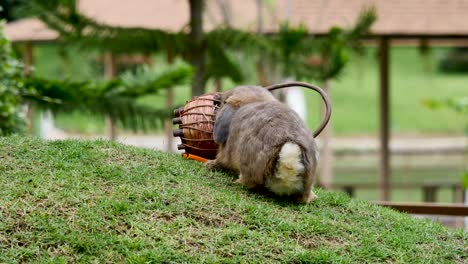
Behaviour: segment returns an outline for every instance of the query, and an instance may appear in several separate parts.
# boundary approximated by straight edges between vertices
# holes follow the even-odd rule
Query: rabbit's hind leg
[[[239,174],[239,178],[234,181],[234,183],[244,185],[242,174]]]
[[[240,184],[250,189],[256,188],[257,186],[257,184],[256,183],[249,180],[249,177],[245,177],[241,172],[238,179],[233,182],[239,184]]]
[[[221,168],[222,167],[219,162],[215,159],[216,160],[207,160],[209,161],[205,162],[205,166],[209,169],[212,170],[216,170]]]
[[[311,190],[308,192],[306,192],[297,196],[297,201],[301,203],[306,203],[306,204],[311,202],[317,198],[319,197]]]

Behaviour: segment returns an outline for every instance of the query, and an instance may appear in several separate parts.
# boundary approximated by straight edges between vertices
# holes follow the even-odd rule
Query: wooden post
[[[113,79],[117,75],[117,71],[114,57],[112,53],[111,52],[107,52],[104,56],[104,69],[105,77],[108,79]],[[115,117],[111,115],[107,115],[106,118],[106,126],[108,130],[108,134],[110,139],[112,140],[116,140],[117,138],[116,122]]]
[[[23,61],[25,66],[24,68],[24,72],[25,76],[31,76],[32,72],[32,68],[34,63],[33,46],[32,42],[27,42],[25,45],[23,55]],[[34,133],[34,108],[33,104],[29,103],[27,105],[27,110],[26,114],[28,129],[29,133],[32,134]]]
[[[423,192],[424,198],[423,196],[424,202],[432,202],[430,203],[436,202],[436,196],[439,186],[433,185],[426,185],[424,186],[423,187]]]
[[[191,44],[191,56],[190,62],[193,67],[195,71],[193,76],[192,85],[192,96],[202,95],[204,93],[206,81],[205,76],[206,72],[205,68],[206,60],[206,50],[203,45],[204,32],[203,31],[203,16],[204,4],[205,4],[203,0],[189,0],[190,12],[190,37],[192,41]]]
[[[332,184],[333,178],[333,152],[330,143],[332,135],[331,122],[329,122],[328,126],[323,130],[322,137],[322,142],[323,142],[322,146],[321,169],[321,182],[322,186],[326,189],[330,189]],[[328,94],[331,101],[331,91],[330,80],[325,80],[323,87],[324,91]],[[323,105],[321,113],[325,113],[325,108]]]
[[[112,53],[111,52],[107,52],[104,56],[105,75],[105,77],[108,79],[113,79],[117,75],[117,71],[116,66],[115,59]]]
[[[166,151],[169,152],[173,152],[172,146],[173,144],[173,124],[171,118],[168,118],[165,122],[166,145]],[[175,88],[171,87],[167,89],[166,100],[166,109],[172,109],[174,106],[174,89]]]
[[[355,194],[354,187],[350,185],[349,186],[345,186],[343,187],[343,191],[349,195],[350,197],[354,197],[354,192]]]
[[[30,76],[32,73],[32,67],[34,63],[33,49],[33,45],[31,42],[27,42],[26,44],[25,42],[24,57],[24,63],[25,65],[24,72],[26,76]]]
[[[263,30],[263,5],[262,1],[264,0],[256,0],[257,14],[257,34],[262,34]]]
[[[458,184],[454,184],[452,187],[453,195],[453,203],[463,203],[464,201],[464,191],[463,187]]]
[[[379,107],[380,105],[379,117],[380,127],[379,131],[380,151],[380,179],[381,201],[389,201],[390,195],[389,185],[390,181],[390,165],[389,144],[390,132],[389,128],[390,114],[389,77],[389,39],[383,36],[380,40],[380,86]]]
[[[173,152],[172,146],[174,141],[173,137],[173,125],[172,121],[170,117],[168,117],[168,118],[165,122],[165,127],[166,147],[166,151],[169,152]],[[166,99],[166,103],[165,105],[166,109],[173,109],[174,105],[174,88],[170,86],[167,90]],[[169,53],[167,55],[167,62],[171,65],[174,61],[174,55]]]
[[[114,141],[117,139],[116,122],[115,118],[113,116],[109,115],[108,114],[105,118],[105,123],[107,128],[107,132],[110,139]]]

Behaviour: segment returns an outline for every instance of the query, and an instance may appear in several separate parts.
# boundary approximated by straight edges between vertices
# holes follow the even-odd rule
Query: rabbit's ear
[[[224,105],[220,111],[217,115],[214,125],[214,141],[219,144],[223,144],[226,142],[229,135],[230,124],[235,112],[235,110],[233,106],[229,104],[224,104]]]

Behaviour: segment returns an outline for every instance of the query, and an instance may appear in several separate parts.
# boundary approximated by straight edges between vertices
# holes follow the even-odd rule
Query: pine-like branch
[[[79,13],[74,7],[74,1],[44,0],[32,0],[31,9],[36,14],[50,27],[60,32],[63,41],[80,45],[84,47],[93,47],[98,49],[109,50],[115,53],[151,53],[163,51],[173,56],[179,56],[190,62],[194,55],[206,52],[206,65],[207,71],[203,77],[206,81],[209,77],[228,77],[237,83],[243,79],[240,68],[228,54],[227,50],[241,50],[245,52],[252,51],[256,53],[273,53],[274,49],[264,37],[230,28],[219,28],[205,34],[199,46],[194,45],[194,40],[184,31],[174,33],[156,29],[118,27],[101,24],[90,18]]]
[[[72,82],[66,81],[48,80],[37,78],[30,78],[26,80],[25,85],[26,88],[22,95],[23,98],[34,103],[41,108],[51,109],[54,112],[68,112],[79,110],[91,112],[112,117],[123,124],[129,126],[135,130],[157,127],[161,127],[164,119],[169,117],[172,109],[160,109],[140,104],[135,99],[143,96],[160,93],[160,91],[178,85],[186,84],[190,79],[192,72],[191,68],[186,65],[177,65],[163,72],[155,72],[155,70],[150,68],[143,68],[139,70],[134,74],[127,73],[118,79],[101,83],[93,82]]]
[[[205,39],[208,47],[212,47],[216,46],[228,49],[235,50],[241,50],[249,52],[254,52],[260,54],[271,55],[278,51],[271,42],[265,37],[261,35],[252,34],[252,33],[231,28],[226,27],[215,29],[207,33]]]

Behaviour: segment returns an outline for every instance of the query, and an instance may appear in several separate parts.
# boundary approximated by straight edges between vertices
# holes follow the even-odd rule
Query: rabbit
[[[289,196],[303,203],[308,203],[317,197],[311,189],[313,182],[318,160],[317,146],[312,135],[296,112],[277,100],[267,89],[257,86],[239,86],[235,88],[222,93],[222,103],[216,114],[213,132],[214,141],[219,145],[216,159],[207,162],[207,166],[213,169],[227,169],[241,173],[236,181],[250,189],[265,189],[279,196]]]

